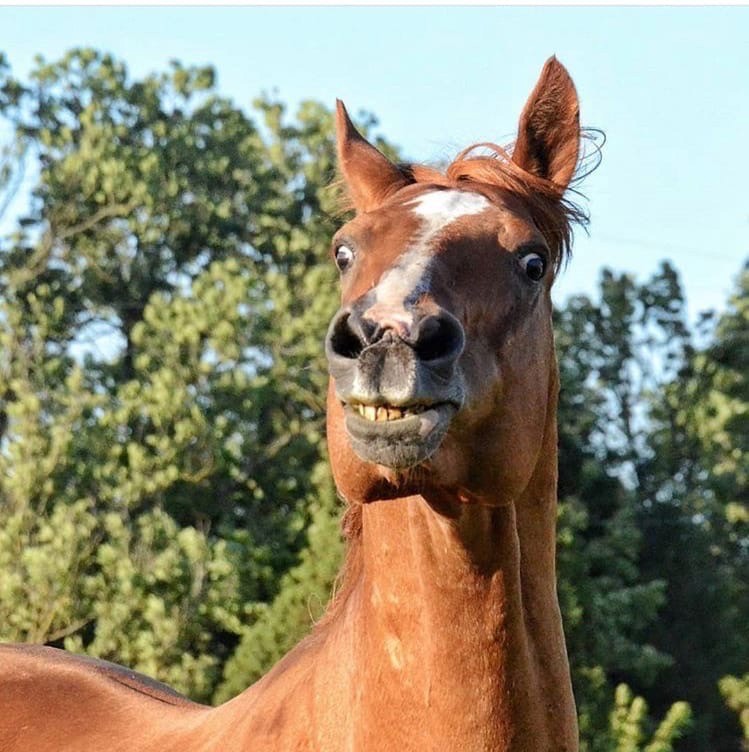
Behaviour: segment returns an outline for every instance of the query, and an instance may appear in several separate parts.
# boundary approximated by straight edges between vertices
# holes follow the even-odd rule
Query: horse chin
[[[360,459],[396,471],[408,470],[427,461],[439,448],[453,418],[457,411],[457,407],[449,403],[441,403],[419,413],[395,420],[383,421],[373,421],[362,417],[349,407],[345,407],[345,426],[352,449]]]

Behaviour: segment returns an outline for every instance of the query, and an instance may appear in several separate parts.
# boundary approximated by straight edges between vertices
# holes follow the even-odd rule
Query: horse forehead
[[[436,249],[435,240],[460,219],[479,215],[491,208],[492,204],[486,197],[478,193],[460,190],[430,190],[407,201],[403,206],[417,221],[418,231],[410,236],[397,261],[399,267],[410,266],[423,267],[429,264],[431,257]]]
[[[488,209],[491,205],[488,199],[480,194],[468,191],[454,190],[433,190],[422,194],[408,202],[406,206],[423,222],[422,232],[430,235],[464,216],[479,214]]]
[[[373,304],[368,312],[371,317],[377,312],[404,310],[430,288],[435,247],[435,241],[448,227],[461,218],[481,214],[491,206],[489,200],[478,193],[456,190],[431,190],[410,199],[401,206],[407,210],[410,216],[418,219],[416,232],[410,236],[396,258],[383,268],[373,290]]]

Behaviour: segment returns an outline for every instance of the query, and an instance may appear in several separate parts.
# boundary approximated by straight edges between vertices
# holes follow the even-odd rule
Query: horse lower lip
[[[395,468],[403,468],[417,464],[427,459],[438,447],[457,409],[455,405],[448,403],[440,403],[417,413],[394,420],[370,420],[358,414],[354,409],[347,405],[345,409],[345,426],[355,452],[364,460]]]
[[[375,421],[362,417],[355,412],[347,409],[346,420],[346,426],[350,434],[356,438],[363,441],[384,439],[393,443],[406,442],[418,442],[427,439],[434,429],[442,423],[448,423],[455,411],[455,406],[444,403],[417,413],[405,416],[399,419]]]

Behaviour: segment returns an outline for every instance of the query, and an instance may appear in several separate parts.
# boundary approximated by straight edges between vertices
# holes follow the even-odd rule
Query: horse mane
[[[576,224],[585,227],[588,223],[588,214],[581,206],[565,196],[566,190],[552,182],[524,170],[513,163],[510,150],[493,143],[484,142],[475,144],[461,151],[444,171],[423,165],[406,165],[405,170],[413,176],[416,183],[428,183],[453,188],[488,187],[506,191],[525,203],[535,223],[548,243],[554,258],[555,272],[570,258],[573,228]],[[482,150],[490,153],[477,153]]]
[[[320,619],[316,622],[310,638],[316,639],[324,635],[330,625],[334,622],[335,618],[349,600],[359,580],[362,567],[361,545],[362,531],[362,508],[360,504],[347,504],[341,520],[341,529],[345,545],[344,562],[333,584],[332,595],[325,612]]]
[[[412,184],[427,184],[450,188],[487,187],[506,191],[522,200],[528,208],[532,218],[548,243],[553,256],[555,274],[570,259],[574,225],[587,228],[589,216],[585,208],[567,196],[568,192],[584,199],[576,186],[599,166],[605,134],[597,129],[582,129],[580,151],[576,169],[570,187],[564,188],[551,181],[525,171],[511,160],[513,145],[504,147],[488,142],[476,143],[461,151],[443,170],[423,164],[402,163],[397,166]],[[362,568],[361,544],[362,516],[361,504],[347,504],[341,524],[345,547],[344,563],[335,581],[332,596],[325,613],[317,623],[312,635],[313,640],[322,636],[354,593]],[[354,207],[345,190],[345,183],[339,179],[332,184],[338,193],[338,207],[340,215],[348,212]]]

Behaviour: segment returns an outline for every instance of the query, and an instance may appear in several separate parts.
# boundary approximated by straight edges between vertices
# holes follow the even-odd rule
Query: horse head
[[[515,499],[528,483],[554,424],[557,382],[553,345],[551,285],[569,247],[571,222],[583,216],[564,197],[578,163],[580,136],[577,94],[565,68],[553,58],[548,61],[520,117],[518,133],[512,153],[490,144],[492,154],[478,153],[476,146],[463,151],[443,172],[422,166],[394,164],[357,132],[340,101],[337,110],[338,164],[356,214],[334,236],[331,253],[341,275],[342,303],[329,328],[325,342],[330,374],[328,433],[331,461],[339,489],[347,499],[365,501],[404,495],[449,492],[466,503],[491,498],[494,505]]]

